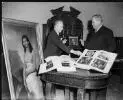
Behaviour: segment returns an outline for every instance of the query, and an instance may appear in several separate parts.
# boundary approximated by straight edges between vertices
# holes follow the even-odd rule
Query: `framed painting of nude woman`
[[[3,69],[6,69],[8,82],[9,87],[10,95],[11,100],[15,100],[21,98],[19,99],[23,99],[24,98],[20,97],[22,89],[24,89],[23,76],[23,69],[24,59],[23,54],[24,56],[24,50],[22,44],[22,35],[27,35],[31,43],[33,48],[36,52],[37,56],[36,57],[36,64],[38,64],[42,63],[43,59],[42,44],[42,40],[41,27],[43,26],[37,23],[24,21],[22,20],[18,20],[6,18],[2,18],[2,40],[3,52],[5,60],[5,66],[2,67],[7,67]]]

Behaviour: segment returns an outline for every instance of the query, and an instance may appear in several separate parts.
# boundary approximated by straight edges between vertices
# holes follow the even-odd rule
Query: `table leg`
[[[46,100],[53,100],[55,97],[55,88],[54,84],[50,83],[46,83],[46,87],[45,92],[46,96],[45,94],[46,98]]]
[[[69,87],[65,87],[65,100],[70,100],[70,92]]]
[[[46,100],[46,82],[44,81],[42,81],[43,85],[43,90],[44,96],[44,100]]]
[[[56,89],[55,84],[52,84],[51,89],[51,98],[54,100],[56,96]]]
[[[122,80],[123,76],[123,69],[121,69],[120,72],[120,83],[123,84],[123,78]]]
[[[105,89],[93,90],[91,90],[89,94],[89,100],[106,100],[106,98],[107,88],[103,88]]]
[[[77,100],[84,100],[85,94],[85,90],[80,88],[77,90]]]
[[[97,94],[97,100],[106,100],[107,88],[102,88],[104,89],[100,89]]]
[[[91,92],[90,90],[89,96],[89,100],[97,100],[97,91],[96,90],[92,90]]]

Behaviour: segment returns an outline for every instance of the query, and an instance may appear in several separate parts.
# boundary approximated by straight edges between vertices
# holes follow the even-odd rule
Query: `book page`
[[[45,59],[46,62],[40,65],[39,72],[39,74],[45,73],[56,69],[59,67],[61,67],[61,63],[59,57],[57,56],[50,56]]]
[[[62,55],[60,56],[50,56],[45,59],[46,62],[40,65],[39,72],[39,74],[45,73],[56,69],[57,71],[64,72],[69,72],[76,71],[76,68],[74,64],[76,62],[67,55]]]
[[[89,70],[91,68],[90,65],[91,61],[92,61],[94,56],[97,51],[98,50],[91,50],[85,49],[81,56],[79,58],[76,62],[76,64],[78,68],[87,69]]]
[[[96,70],[104,73],[108,73],[112,66],[117,56],[117,55],[118,54],[109,52],[101,50],[99,51],[98,51],[90,64],[91,68],[91,69],[95,69]]]
[[[77,65],[77,68],[87,69],[87,70],[91,69],[104,73],[108,73],[110,70],[117,56],[117,55],[118,54],[109,52],[102,50],[91,50],[85,49],[81,56],[79,58],[76,62],[75,64]]]

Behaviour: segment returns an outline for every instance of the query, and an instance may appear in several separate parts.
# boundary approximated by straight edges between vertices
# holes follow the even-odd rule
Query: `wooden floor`
[[[120,84],[120,77],[117,75],[112,75],[112,78],[111,76],[110,80],[107,91],[107,98],[106,96],[107,99],[105,100],[123,100],[123,84]],[[17,100],[27,100],[27,95],[25,91],[23,89],[19,97],[20,99]],[[2,94],[2,100],[9,100],[9,94],[5,93],[7,94]],[[63,100],[62,98],[61,100]],[[58,98],[58,95],[57,96]]]

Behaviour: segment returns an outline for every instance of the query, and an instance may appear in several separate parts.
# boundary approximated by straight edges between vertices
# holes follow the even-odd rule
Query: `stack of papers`
[[[56,69],[58,71],[63,72],[67,72],[76,71],[76,67],[74,65],[75,61],[71,59],[68,55],[63,55],[61,56],[51,56],[46,58],[45,60],[46,62],[40,65],[39,72],[39,74],[45,73]]]

